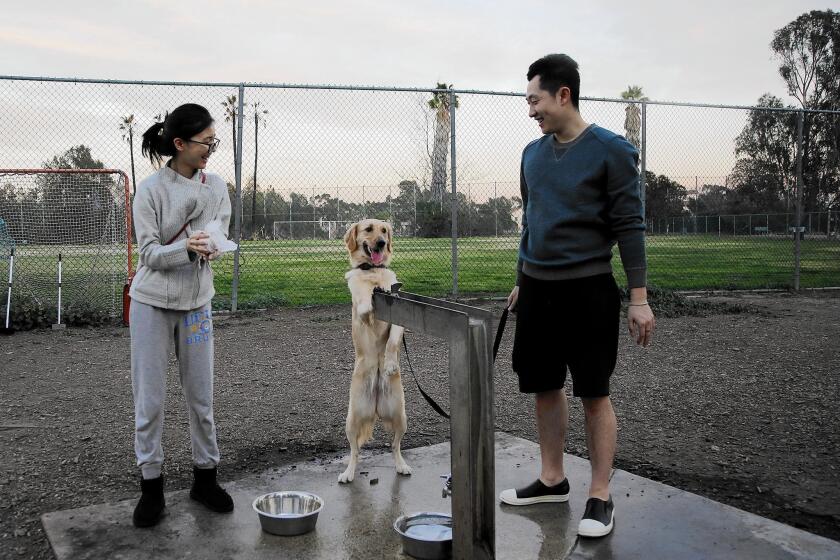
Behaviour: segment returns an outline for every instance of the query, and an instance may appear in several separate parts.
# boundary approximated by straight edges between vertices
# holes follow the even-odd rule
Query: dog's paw
[[[401,461],[396,465],[396,469],[397,473],[403,475],[408,476],[412,474],[412,469],[404,462],[406,461]]]
[[[386,376],[390,376],[395,374],[399,372],[399,363],[398,358],[396,354],[386,354],[383,365],[383,372]]]
[[[352,482],[354,478],[355,473],[348,468],[338,477],[338,481],[340,484],[344,484]]]

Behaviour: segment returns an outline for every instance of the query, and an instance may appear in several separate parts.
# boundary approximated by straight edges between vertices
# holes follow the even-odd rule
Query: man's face
[[[568,87],[561,87],[554,96],[540,87],[540,76],[537,75],[527,83],[526,98],[529,108],[529,117],[535,119],[543,134],[555,133],[563,129],[567,120],[568,112],[572,106],[571,101],[571,94]]]

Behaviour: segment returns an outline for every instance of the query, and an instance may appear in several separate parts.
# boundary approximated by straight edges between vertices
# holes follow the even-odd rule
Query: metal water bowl
[[[394,529],[401,536],[404,553],[416,558],[426,560],[439,560],[450,559],[452,552],[452,518],[448,514],[432,512],[421,512],[401,516],[394,522]]]
[[[285,536],[300,535],[311,531],[315,528],[319,514],[325,502],[318,496],[309,492],[293,491],[282,491],[267,494],[257,497],[253,503],[253,508],[259,516],[262,529],[268,533]]]

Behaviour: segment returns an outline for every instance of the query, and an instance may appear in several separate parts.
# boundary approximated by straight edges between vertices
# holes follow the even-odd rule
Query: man
[[[578,109],[580,80],[577,63],[566,55],[552,53],[529,66],[527,93],[530,117],[536,120],[544,135],[526,146],[521,161],[521,189],[523,205],[522,235],[517,270],[517,282],[508,299],[508,306],[518,312],[512,360],[522,393],[536,393],[536,418],[540,442],[541,468],[540,478],[526,487],[502,491],[500,501],[512,505],[568,501],[570,487],[564,472],[563,455],[568,419],[568,404],[564,388],[567,366],[571,373],[574,396],[582,398],[591,470],[589,497],[578,531],[581,536],[600,537],[611,533],[614,523],[614,504],[609,492],[609,480],[616,448],[617,426],[609,395],[609,379],[616,364],[621,298],[611,270],[612,245],[617,241],[630,292],[628,327],[637,344],[649,346],[656,321],[647,303],[644,222],[640,193],[637,149],[622,137],[583,120]]]

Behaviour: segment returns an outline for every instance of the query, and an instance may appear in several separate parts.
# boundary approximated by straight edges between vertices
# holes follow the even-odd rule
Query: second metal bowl
[[[404,553],[418,559],[431,560],[443,560],[451,557],[452,547],[452,520],[450,515],[442,513],[430,512],[422,512],[401,516],[394,522],[394,530],[401,535]]]
[[[309,492],[293,491],[282,491],[267,494],[257,497],[253,503],[253,508],[258,515],[263,530],[272,534],[286,536],[299,535],[312,531],[315,527],[319,514],[325,502],[318,496]]]

